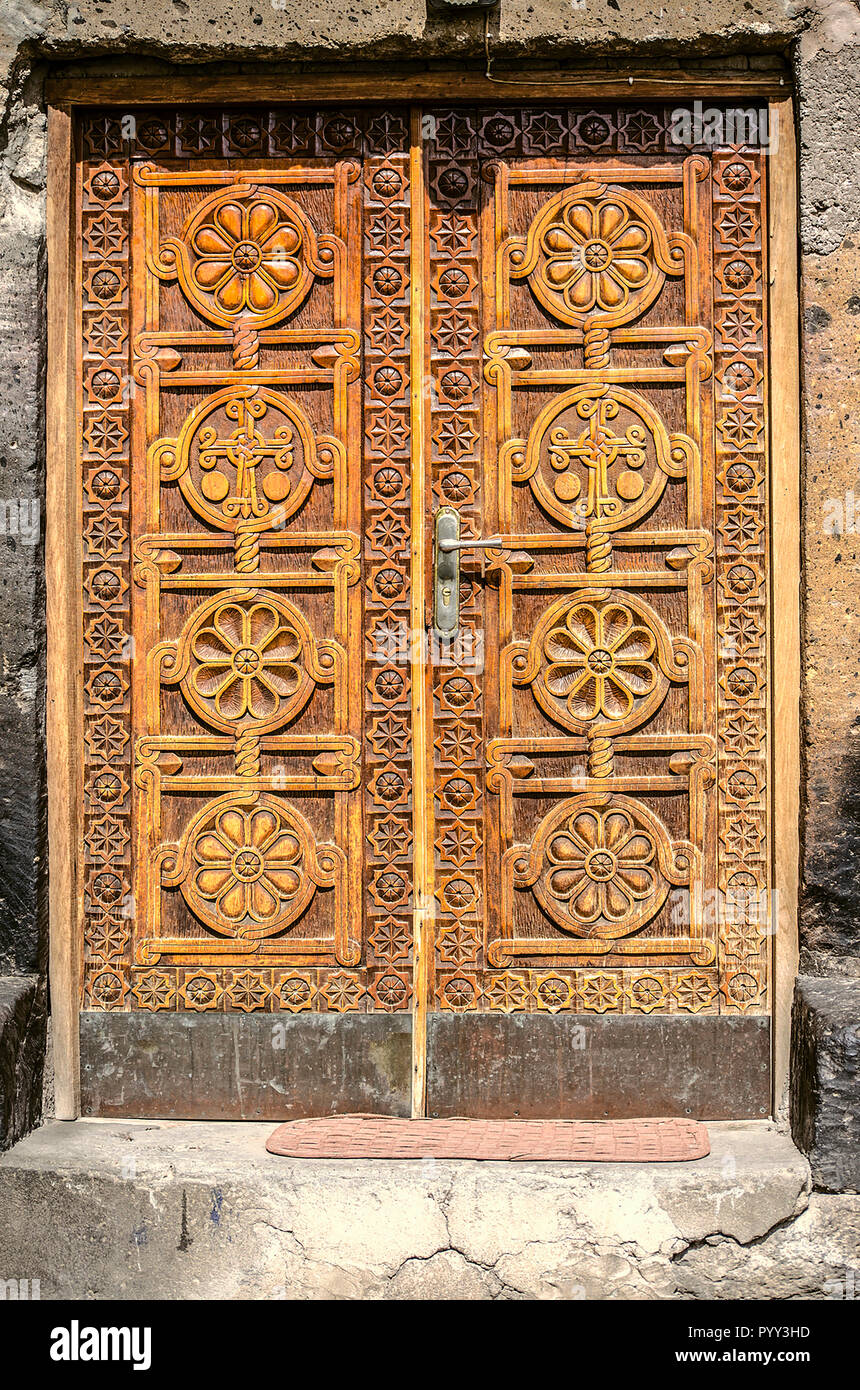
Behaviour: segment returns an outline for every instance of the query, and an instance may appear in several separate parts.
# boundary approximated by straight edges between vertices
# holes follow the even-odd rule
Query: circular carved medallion
[[[314,689],[315,640],[302,614],[281,596],[254,591],[248,594],[220,594],[194,610],[179,640],[175,676],[168,667],[164,672],[165,681],[177,680],[188,704],[209,726],[231,734],[244,727],[258,734],[285,726],[303,709]]]
[[[561,598],[546,611],[535,628],[519,683],[530,681],[536,701],[555,723],[581,734],[596,724],[610,726],[608,733],[617,734],[643,724],[662,703],[669,687],[669,671],[677,680],[680,676],[670,634],[654,610],[633,595],[625,594],[623,598],[601,598],[587,591],[577,596]]]
[[[230,325],[237,317],[248,318],[256,329],[284,319],[304,301],[313,281],[314,273],[332,273],[318,263],[315,234],[307,217],[293,201],[276,190],[237,186],[214,193],[202,201],[184,225],[180,239],[166,240],[162,248],[162,262],[167,266],[173,262],[184,294],[203,316],[217,325]]]
[[[635,193],[594,183],[585,183],[563,190],[549,200],[530,226],[525,251],[514,251],[511,262],[513,278],[526,277],[539,302],[557,319],[580,326],[587,321],[605,321],[606,327],[621,325],[642,314],[660,293],[666,274],[680,274],[683,267],[683,254],[670,247],[663,226],[651,205]]]
[[[295,514],[304,501],[316,477],[330,477],[338,442],[325,436],[316,441],[309,421],[297,403],[265,387],[227,387],[210,395],[189,414],[176,441],[164,440],[157,447],[164,482],[177,481],[188,504],[198,516],[221,531],[235,531],[239,524],[245,531],[266,530]]]
[[[671,886],[688,880],[692,867],[692,848],[686,845],[673,845],[661,820],[643,804],[626,796],[588,795],[570,799],[555,807],[537,829],[524,872],[515,877],[516,887],[531,887],[543,910],[563,929],[582,937],[620,939],[637,931],[660,912]]]
[[[222,936],[240,938],[266,938],[280,932],[303,912],[318,886],[330,883],[317,864],[313,833],[304,818],[292,808],[271,797],[226,796],[211,803],[196,816],[187,829],[174,863],[165,863],[164,886],[179,887],[185,901],[199,920]]]
[[[587,385],[562,393],[543,408],[531,429],[524,462],[517,476],[529,480],[533,493],[548,514],[572,529],[580,529],[590,520],[599,521],[605,529],[615,530],[633,523],[655,507],[669,478],[682,477],[699,456],[692,440],[680,433],[669,434],[654,407],[637,393],[617,386]]]

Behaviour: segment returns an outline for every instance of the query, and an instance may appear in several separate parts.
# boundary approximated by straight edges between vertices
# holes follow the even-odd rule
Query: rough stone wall
[[[860,978],[800,976],[797,983],[793,1022],[793,1063],[791,1081],[793,1137],[799,1148],[809,1157],[815,1187],[828,1192],[860,1192],[860,1108],[857,1103],[860,1078]]]
[[[856,157],[860,142],[860,9],[847,0],[824,7],[818,20],[800,39],[796,56],[800,135],[801,282],[804,437],[804,719],[805,753],[803,883],[801,905],[801,969],[810,974],[860,974],[860,916],[856,907],[860,866],[860,643],[860,384],[856,362],[860,323],[860,173]]]
[[[860,413],[856,350],[860,312],[860,184],[856,152],[860,144],[860,11],[855,0],[707,0],[694,6],[651,0],[586,0],[580,9],[567,0],[503,0],[488,18],[489,45],[501,61],[600,66],[621,73],[626,62],[648,57],[657,70],[713,66],[725,70],[766,67],[789,57],[797,86],[800,145],[804,407],[804,833],[801,923],[803,969],[810,975],[860,975],[855,885],[860,854],[860,674],[857,642]],[[23,536],[43,487],[44,120],[40,83],[50,64],[71,71],[136,72],[210,63],[212,72],[249,69],[259,62],[338,64],[390,60],[483,64],[485,14],[446,8],[437,0],[402,0],[365,0],[357,7],[326,0],[269,0],[243,5],[234,0],[142,0],[132,8],[123,0],[12,0],[0,21],[0,320],[4,340],[0,373],[0,502],[12,504],[0,542],[0,844],[0,970],[19,975],[41,969],[44,950],[42,899],[43,598],[41,546]]]
[[[44,571],[42,538],[44,506],[44,385],[45,363],[44,139],[45,119],[41,109],[41,82],[34,74],[14,78],[0,122],[0,848],[0,974],[36,972],[44,967],[43,859],[44,791]]]
[[[437,0],[420,0],[365,0],[357,6],[332,0],[196,0],[140,0],[133,8],[123,0],[16,0],[4,22],[8,57],[38,55],[57,60],[84,60],[103,54],[145,55],[176,63],[223,61],[400,57],[431,61],[454,56],[480,57],[483,50],[484,14]],[[510,56],[601,60],[632,52],[689,57],[780,50],[816,19],[816,5],[795,5],[783,0],[702,0],[697,5],[663,4],[656,0],[589,0],[577,7],[568,0],[503,0],[490,13],[492,45]]]
[[[0,1151],[15,1143],[38,1123],[42,1112],[42,1078],[45,1048],[46,994],[43,980],[38,976],[0,976]]]

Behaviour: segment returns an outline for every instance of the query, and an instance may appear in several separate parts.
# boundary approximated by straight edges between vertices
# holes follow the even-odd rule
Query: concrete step
[[[248,1123],[85,1120],[47,1123],[0,1157],[0,1278],[39,1280],[42,1299],[340,1298],[345,1299],[609,1299],[834,1297],[833,1286],[860,1262],[860,1198],[809,1195],[809,1167],[786,1135],[764,1122],[708,1125],[713,1150],[708,1158],[685,1164],[516,1163],[433,1161],[302,1161],[269,1156],[263,1146],[272,1126]]]

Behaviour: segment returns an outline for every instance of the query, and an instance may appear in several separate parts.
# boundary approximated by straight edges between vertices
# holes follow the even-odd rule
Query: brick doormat
[[[711,1149],[705,1125],[686,1119],[647,1119],[588,1122],[555,1120],[409,1119],[353,1114],[344,1116],[303,1119],[282,1124],[269,1138],[265,1147],[272,1154],[296,1158],[453,1159],[527,1161],[656,1162],[686,1161],[707,1156]]]

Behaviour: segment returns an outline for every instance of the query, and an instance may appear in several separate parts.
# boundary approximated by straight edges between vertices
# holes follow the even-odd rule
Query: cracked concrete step
[[[444,1299],[539,1298],[665,1299],[723,1296],[715,1280],[724,1277],[730,1298],[833,1297],[822,1286],[858,1264],[860,1198],[809,1197],[809,1166],[784,1134],[768,1123],[710,1124],[712,1152],[706,1159],[684,1164],[514,1163],[435,1161],[304,1161],[271,1156],[263,1146],[272,1126],[247,1123],[82,1120],[73,1124],[49,1123],[0,1158],[0,1277],[40,1278],[42,1298],[149,1299],[247,1298]],[[856,1204],[831,1214],[826,1202]],[[803,1240],[792,1238],[803,1222]]]

